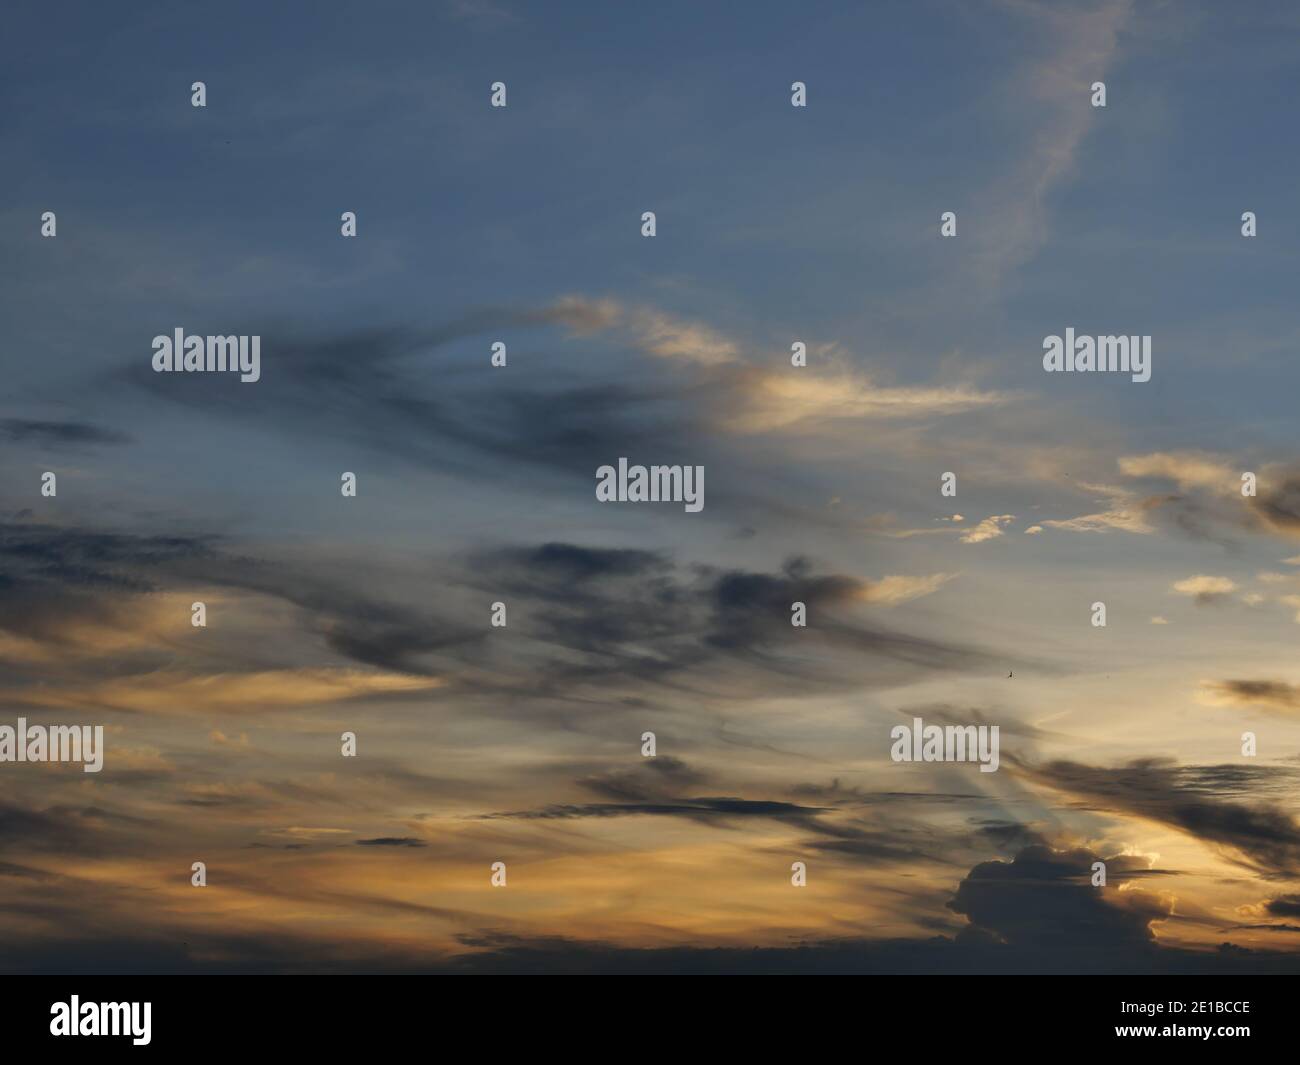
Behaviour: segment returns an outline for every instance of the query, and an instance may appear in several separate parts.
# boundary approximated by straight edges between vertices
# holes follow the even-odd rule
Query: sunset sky
[[[104,4],[13,4],[2,19],[0,285],[0,723],[103,724],[105,766],[0,763],[0,970],[22,972],[987,972],[1300,971],[1300,481],[1294,101],[1300,81],[1300,12],[1286,3],[524,3],[520,0],[352,4]],[[153,372],[151,340],[175,331],[261,336],[261,379]],[[1152,377],[1043,372],[1043,339],[1066,332],[1152,336]],[[1001,765],[892,762],[890,729],[913,720],[1000,727]],[[705,506],[597,502],[596,468],[619,461],[704,466]]]

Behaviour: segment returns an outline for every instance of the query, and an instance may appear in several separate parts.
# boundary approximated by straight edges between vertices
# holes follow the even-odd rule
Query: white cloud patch
[[[1240,492],[1240,474],[1219,457],[1200,452],[1160,452],[1137,456],[1120,457],[1118,465],[1122,474],[1134,478],[1154,478],[1173,481],[1182,489],[1203,488],[1229,492]]]
[[[957,575],[953,573],[937,573],[923,576],[887,576],[866,585],[861,594],[863,601],[888,606],[892,606],[931,594]]]
[[[1044,527],[1069,531],[1092,532],[1103,532],[1116,530],[1140,534],[1150,534],[1156,531],[1147,520],[1146,513],[1155,503],[1149,500],[1140,500],[1126,489],[1084,482],[1079,486],[1084,490],[1095,494],[1107,505],[1105,510],[1068,519],[1045,520],[1040,524]]]
[[[1195,575],[1172,584],[1172,590],[1178,594],[1195,598],[1197,602],[1204,603],[1214,602],[1236,591],[1238,586],[1233,580],[1224,577],[1207,575]]]
[[[847,369],[816,370],[811,368],[777,372],[757,371],[745,377],[738,406],[723,422],[731,430],[742,434],[768,432],[815,420],[871,418],[876,419],[897,419],[953,414],[1003,403],[1009,398],[1001,393],[981,391],[964,385],[938,387],[877,385],[867,375]]]
[[[965,532],[960,538],[961,543],[971,544],[984,542],[1002,536],[1004,532],[1004,526],[1014,519],[1015,515],[999,515],[986,518]]]

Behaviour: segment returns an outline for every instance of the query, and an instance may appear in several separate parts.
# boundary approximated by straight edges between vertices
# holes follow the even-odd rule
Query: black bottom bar
[[[1283,1047],[1295,1024],[1294,986],[1267,977],[850,977],[836,983],[732,978],[726,988],[708,989],[664,982],[648,988],[644,980],[489,981],[452,977],[135,977],[21,977],[0,982],[0,1051],[173,1053],[280,1049],[329,1052],[330,1060],[351,1052],[423,1046],[426,1052],[495,1055],[516,1045],[532,1053],[603,1046],[597,1055],[618,1057],[634,1046],[697,1054],[709,1044],[790,1048],[821,1056],[837,1044],[870,1055],[942,1049],[1042,1048],[1054,1056],[1067,1048],[1147,1053],[1203,1047],[1217,1053]],[[142,1029],[148,1002],[148,1044],[136,1044],[132,1035],[52,1035],[51,1024],[66,1029],[75,995],[80,1025]],[[138,1003],[137,1012],[101,1008],[104,1003]]]

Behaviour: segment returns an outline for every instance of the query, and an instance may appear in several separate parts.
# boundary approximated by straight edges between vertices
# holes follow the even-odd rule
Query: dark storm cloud
[[[948,907],[968,918],[974,931],[988,933],[1013,946],[1049,947],[1054,944],[1118,949],[1147,946],[1155,941],[1150,926],[1152,920],[1168,916],[1169,908],[1155,897],[1134,891],[1108,893],[1091,885],[1092,864],[1103,859],[1085,850],[1061,851],[1034,844],[1019,852],[1012,862],[990,861],[976,866],[962,882]]]
[[[1292,894],[1275,897],[1268,900],[1264,905],[1268,913],[1273,916],[1284,917],[1300,917],[1300,895]]]
[[[1249,770],[1234,766],[1178,767],[1165,760],[1143,759],[1115,768],[1095,767],[1059,760],[1026,771],[1040,783],[1073,796],[1087,808],[1144,817],[1176,827],[1233,857],[1239,863],[1265,876],[1300,876],[1300,826],[1293,815],[1275,802],[1226,802],[1220,797],[1225,790],[1234,795],[1250,794],[1256,781],[1265,782],[1271,773],[1292,779],[1291,771],[1260,767]]]
[[[368,839],[359,839],[354,841],[357,846],[380,847],[413,848],[420,848],[426,846],[423,841],[413,837],[380,837]]]
[[[132,438],[124,433],[83,422],[43,421],[14,418],[0,419],[0,438],[11,443],[30,443],[42,446],[57,447],[61,446],[101,444],[108,445],[130,443]]]

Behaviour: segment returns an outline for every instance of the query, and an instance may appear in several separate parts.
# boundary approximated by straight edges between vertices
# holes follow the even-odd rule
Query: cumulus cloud
[[[978,864],[961,883],[948,907],[968,917],[974,929],[985,931],[1010,945],[1043,947],[1054,943],[1067,950],[1083,945],[1093,949],[1155,943],[1151,923],[1168,917],[1172,911],[1172,899],[1133,889],[1101,891],[1091,886],[1092,865],[1103,858],[1087,850],[1059,851],[1038,844],[1024,848],[1011,862],[993,861]],[[1123,856],[1106,860],[1107,867],[1124,864]]]

